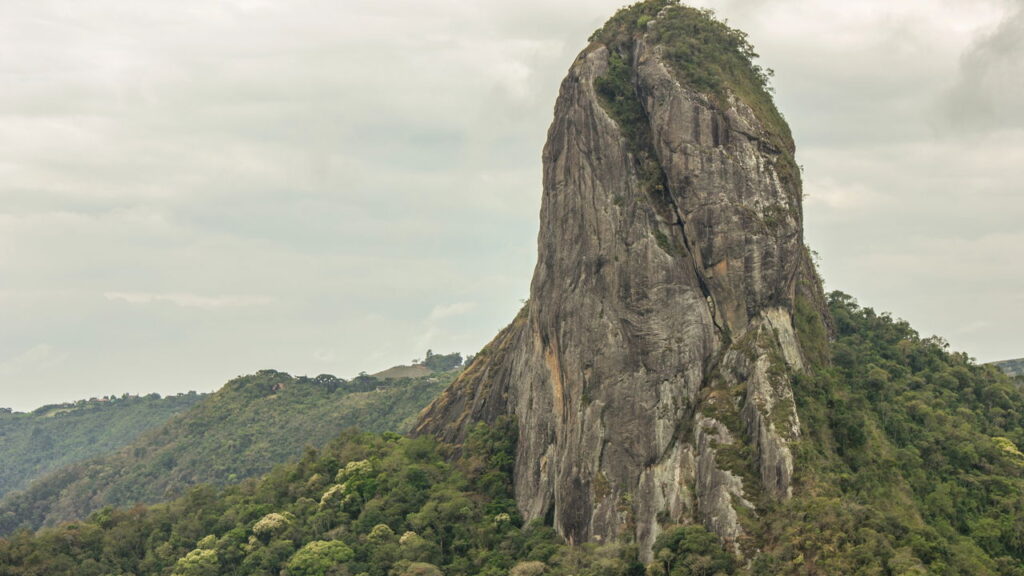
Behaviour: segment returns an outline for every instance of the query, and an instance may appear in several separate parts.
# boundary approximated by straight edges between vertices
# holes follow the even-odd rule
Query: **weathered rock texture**
[[[1024,376],[1024,358],[1012,360],[1000,361],[991,363],[1008,375],[1012,377],[1020,376]]]
[[[457,447],[473,423],[510,415],[518,421],[519,437],[514,479],[516,500],[525,519],[551,517],[557,530],[573,542],[635,538],[646,556],[662,525],[700,521],[740,552],[745,535],[737,516],[760,501],[790,497],[794,462],[789,443],[801,434],[789,379],[806,361],[793,326],[794,306],[799,297],[819,308],[821,289],[802,242],[801,189],[791,147],[787,135],[775,134],[742,99],[728,91],[718,99],[683,83],[652,33],[664,20],[689,9],[660,3],[657,18],[643,23],[621,43],[593,41],[575,61],[561,87],[543,156],[544,184],[538,259],[527,307],[422,416],[416,429]],[[629,67],[628,93],[642,108],[641,138],[625,136],[628,128],[595,86],[617,59]]]

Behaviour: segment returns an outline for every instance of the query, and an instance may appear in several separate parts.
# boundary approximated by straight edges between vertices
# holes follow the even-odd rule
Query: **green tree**
[[[173,576],[218,576],[219,572],[219,564],[216,551],[211,549],[195,549],[179,560],[176,564],[174,569]]]
[[[287,564],[288,571],[291,576],[327,576],[353,558],[354,552],[342,541],[313,541],[306,545],[294,554]]]

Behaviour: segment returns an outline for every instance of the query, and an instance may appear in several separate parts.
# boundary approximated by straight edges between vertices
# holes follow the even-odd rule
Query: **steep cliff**
[[[557,530],[572,542],[636,538],[643,556],[663,525],[700,521],[740,553],[745,538],[737,516],[761,503],[790,497],[793,465],[790,443],[802,434],[789,379],[808,362],[822,362],[826,325],[821,287],[802,241],[801,185],[791,137],[766,88],[766,72],[750,62],[755,57],[744,36],[703,12],[661,0],[625,8],[592,37],[562,83],[543,156],[543,193],[537,262],[528,305],[442,396],[424,411],[415,432],[434,435],[457,450],[473,423],[513,415],[519,429],[514,481],[516,500],[525,519],[550,518]]]

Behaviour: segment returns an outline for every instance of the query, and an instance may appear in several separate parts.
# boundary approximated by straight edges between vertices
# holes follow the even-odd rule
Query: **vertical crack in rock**
[[[667,194],[665,199],[670,205],[673,211],[678,215],[674,225],[678,230],[681,242],[688,255],[690,255],[689,261],[698,280],[699,286],[708,304],[710,316],[714,324],[720,335],[725,335],[725,329],[719,322],[716,311],[716,307],[713,294],[709,288],[704,272],[698,264],[697,259],[693,256],[694,252],[687,235],[686,226],[682,213],[671,194]]]

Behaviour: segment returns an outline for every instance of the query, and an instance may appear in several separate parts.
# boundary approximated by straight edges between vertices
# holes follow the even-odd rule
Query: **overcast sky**
[[[422,357],[424,350],[475,352],[512,318],[527,293],[536,254],[542,147],[560,80],[591,32],[621,5],[621,0],[391,0],[163,0],[4,0],[0,5],[0,403],[24,411],[46,403],[107,394],[214,390],[231,377],[265,368],[346,377]],[[939,334],[982,362],[1024,355],[1024,2],[1007,0],[778,0],[701,2],[749,33],[765,64],[776,70],[777,103],[792,125],[805,178],[807,242],[819,253],[827,287],[852,293],[862,303],[907,319],[924,335]]]

